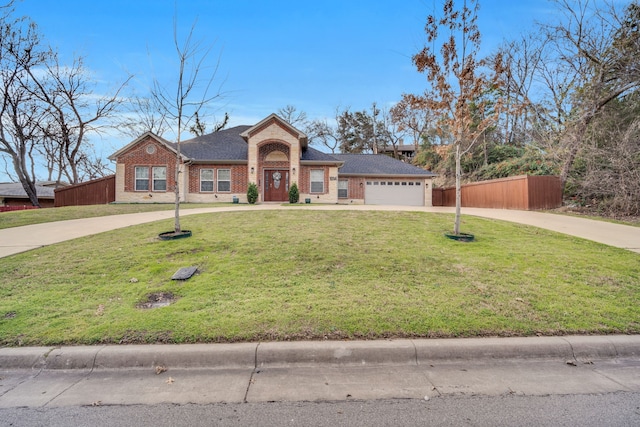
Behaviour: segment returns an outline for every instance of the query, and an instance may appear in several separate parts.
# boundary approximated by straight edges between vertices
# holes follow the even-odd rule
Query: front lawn
[[[431,337],[595,333],[640,333],[640,255],[540,229],[463,215],[463,230],[476,233],[477,242],[460,243],[442,237],[452,227],[453,215],[411,212],[284,210],[273,211],[223,212],[183,217],[183,228],[193,230],[192,238],[170,241],[157,241],[157,234],[172,227],[171,220],[122,229],[31,251],[0,260],[0,345],[38,345],[159,342],[231,342],[235,341],[404,337]],[[152,294],[172,294],[177,300],[169,306],[150,309],[137,308]],[[199,273],[185,282],[170,280],[178,268],[198,265]]]

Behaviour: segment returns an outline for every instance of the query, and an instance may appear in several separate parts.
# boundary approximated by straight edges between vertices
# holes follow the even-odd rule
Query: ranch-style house
[[[256,183],[259,193],[258,202],[287,202],[290,184],[297,183],[301,202],[320,203],[431,206],[433,173],[381,154],[327,154],[310,147],[306,135],[273,113],[254,126],[239,126],[183,141],[180,146],[182,160],[178,182],[181,200],[190,203],[234,202],[246,203],[248,183]],[[116,164],[116,202],[170,203],[175,201],[175,174],[177,145],[152,133],[147,132],[110,156]]]

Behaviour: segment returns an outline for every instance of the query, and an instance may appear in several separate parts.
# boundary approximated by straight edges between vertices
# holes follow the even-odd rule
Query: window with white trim
[[[214,169],[200,169],[200,192],[214,192]]]
[[[162,167],[152,167],[153,185],[153,191],[167,191],[167,170],[166,165]]]
[[[320,169],[310,170],[310,180],[311,186],[310,193],[324,193],[324,170]]]
[[[135,167],[135,188],[134,186],[135,191],[149,191],[149,167]]]
[[[338,198],[348,198],[348,180],[339,180],[338,183]]]
[[[217,192],[231,192],[231,178],[230,169],[218,169],[217,174]]]

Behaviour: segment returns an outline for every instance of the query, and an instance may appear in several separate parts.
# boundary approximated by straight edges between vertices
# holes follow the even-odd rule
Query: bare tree
[[[604,7],[593,6],[588,0],[571,1],[567,0],[555,0],[564,18],[557,25],[545,26],[547,33],[553,42],[557,58],[564,63],[564,68],[574,71],[573,90],[571,94],[571,115],[567,118],[560,136],[557,153],[562,162],[560,176],[564,186],[573,166],[576,156],[584,146],[585,136],[591,124],[604,107],[613,101],[638,90],[640,86],[640,68],[638,60],[640,56],[640,32],[638,26],[640,19],[640,5],[636,2],[627,4],[624,11],[618,10],[613,2]]]
[[[474,145],[487,128],[497,121],[497,114],[483,114],[489,103],[481,95],[499,84],[498,76],[502,73],[502,61],[500,55],[496,55],[491,63],[486,59],[478,59],[480,47],[480,33],[477,26],[477,16],[479,8],[477,0],[463,0],[462,8],[456,9],[453,0],[448,0],[444,3],[442,17],[428,15],[425,28],[427,42],[421,51],[413,56],[413,62],[419,72],[425,73],[430,86],[422,95],[402,95],[406,103],[431,111],[439,119],[442,125],[441,129],[451,133],[455,150],[456,172],[456,212],[454,226],[454,234],[460,234],[461,202],[461,157],[472,149]],[[487,66],[491,66],[492,75],[489,76],[481,70]],[[436,50],[435,44],[440,40],[441,31],[444,33],[440,49]],[[494,111],[500,111],[499,105],[492,104]],[[480,122],[476,117],[484,117]]]
[[[221,96],[220,91],[210,96],[211,88],[216,77],[219,64],[219,57],[212,71],[208,71],[209,78],[201,81],[201,73],[205,71],[206,61],[213,47],[203,47],[202,42],[193,41],[195,27],[194,23],[183,43],[179,41],[177,26],[177,18],[174,17],[173,27],[174,43],[179,62],[177,78],[172,88],[168,89],[155,80],[152,95],[156,104],[161,107],[166,118],[175,124],[176,134],[176,156],[174,180],[175,202],[175,210],[174,231],[177,235],[182,232],[180,222],[179,210],[180,204],[180,190],[179,179],[183,162],[181,151],[181,136],[183,131],[188,130],[195,119],[207,105]],[[201,93],[196,93],[199,89]]]
[[[54,150],[45,150],[43,154],[49,154],[54,158],[48,162],[51,164],[63,158],[64,163],[59,163],[58,166],[71,184],[80,182],[79,164],[85,164],[92,157],[89,151],[91,147],[87,142],[88,135],[99,135],[108,124],[104,122],[111,118],[123,102],[119,94],[131,78],[127,78],[115,91],[113,95],[95,98],[93,84],[87,79],[88,73],[83,64],[83,58],[76,58],[71,66],[61,66],[56,55],[52,53],[50,62],[45,64],[46,78],[40,78],[37,70],[32,67],[24,69],[33,82],[32,95],[45,106],[47,119],[41,126],[44,139],[48,140],[48,146]],[[95,166],[91,168],[95,173]]]
[[[302,130],[307,126],[308,122],[307,118],[307,114],[303,111],[299,111],[295,106],[291,105],[287,105],[287,106],[278,110],[278,115],[290,124],[295,127]]]
[[[36,147],[40,140],[39,123],[42,123],[45,112],[32,93],[34,83],[29,77],[27,70],[43,66],[49,59],[50,51],[41,49],[41,41],[35,24],[24,19],[11,20],[9,17],[12,10],[10,6],[3,11],[0,33],[0,154],[10,157],[15,175],[23,187],[32,205],[39,206],[35,185],[35,163]]]
[[[129,104],[127,113],[120,122],[119,127],[121,133],[131,138],[136,138],[145,133],[150,132],[158,135],[162,135],[170,129],[170,125],[168,121],[166,109],[161,105],[157,104],[158,99],[153,97],[131,97]]]
[[[390,112],[392,122],[396,124],[399,131],[410,134],[416,151],[418,151],[421,143],[425,141],[430,130],[434,129],[437,121],[437,117],[434,117],[433,112],[420,103],[411,104],[407,98],[403,96],[403,99],[393,106]]]
[[[328,149],[334,154],[337,152],[340,142],[335,128],[329,124],[327,119],[317,119],[310,122],[306,128],[306,132],[311,145],[319,145]]]

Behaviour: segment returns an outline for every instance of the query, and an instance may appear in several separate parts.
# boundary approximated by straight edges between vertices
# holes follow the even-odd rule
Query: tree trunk
[[[454,234],[460,234],[461,210],[461,164],[460,143],[456,143],[456,172],[455,176],[456,194],[456,206],[454,228]]]
[[[179,212],[180,204],[180,185],[179,181],[181,160],[180,147],[180,142],[178,136],[177,151],[175,170],[175,212],[174,229],[175,233],[180,233],[181,229]]]
[[[34,183],[29,181],[30,180],[23,180],[21,177],[21,183],[32,205],[36,207],[41,207],[39,200],[37,196],[37,192],[35,188],[35,184]]]
[[[594,116],[590,115],[582,120],[573,131],[569,131],[567,136],[569,140],[567,144],[567,152],[562,165],[560,176],[562,191],[564,192],[568,178],[570,172],[576,157],[581,147],[589,124]]]

